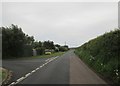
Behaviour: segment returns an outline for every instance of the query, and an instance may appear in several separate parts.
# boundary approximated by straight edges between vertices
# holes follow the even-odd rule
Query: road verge
[[[0,84],[2,84],[2,86],[5,84],[7,84],[10,79],[11,79],[12,75],[12,71],[8,70],[4,68],[0,68],[0,70],[2,73],[2,82]]]

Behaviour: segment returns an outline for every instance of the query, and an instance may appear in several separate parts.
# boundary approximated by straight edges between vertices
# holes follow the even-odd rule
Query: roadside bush
[[[1,30],[2,28],[2,57],[3,59],[8,58],[13,58],[13,57],[15,58],[25,56],[31,56],[31,49],[30,44],[32,47],[31,43],[32,44],[34,40],[33,36],[29,36],[24,33],[21,28],[16,25],[13,25],[13,24],[9,27],[0,27]],[[28,45],[30,46],[27,46]]]
[[[59,49],[59,51],[62,51],[63,52],[68,50],[69,49],[63,46],[62,45]]]
[[[94,69],[99,73],[105,77],[109,79],[114,83],[118,83],[120,80],[120,71],[119,73],[120,67],[120,29],[115,29],[115,30],[100,36],[94,39],[93,39],[86,43],[81,46],[75,50],[75,53],[84,61],[90,66]]]
[[[44,54],[45,49],[41,47],[42,48],[37,48],[36,51],[37,51],[37,55],[41,55]]]
[[[22,57],[28,57],[33,55],[32,46],[28,45],[24,45],[22,49],[23,49],[23,52]]]

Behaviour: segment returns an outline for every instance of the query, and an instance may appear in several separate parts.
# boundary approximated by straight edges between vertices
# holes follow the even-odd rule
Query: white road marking
[[[15,82],[10,83],[13,84],[15,84]]]
[[[36,71],[40,69],[38,68],[35,69]]]
[[[53,59],[49,60],[49,62],[53,61],[51,60]]]
[[[43,63],[42,68],[44,65]]]
[[[50,59],[53,60],[54,60],[54,58]]]
[[[13,82],[9,85],[8,86],[16,85],[15,84],[17,83]]]
[[[47,62],[43,64],[34,70],[31,71],[31,73],[28,73],[24,76],[26,77],[22,77],[16,80],[16,82],[13,82],[7,86],[12,86],[19,83],[20,82],[29,76],[33,73],[40,69],[41,68],[46,65],[50,62],[57,58],[58,56],[54,57],[53,57],[50,59],[44,60]]]
[[[44,67],[42,66],[38,67],[40,68]]]
[[[31,72],[34,73],[36,71],[34,70]]]
[[[46,61],[45,65],[48,64]]]
[[[50,60],[48,59],[46,60],[44,61],[46,61]]]
[[[50,62],[45,62],[48,64]]]
[[[56,56],[55,59],[59,57],[60,56]]]
[[[23,80],[24,78],[25,77],[20,77],[22,78],[17,79],[17,82],[19,82]]]
[[[47,61],[45,62],[56,59],[58,56],[50,58],[44,61]]]
[[[29,73],[24,76],[27,77],[32,73]]]

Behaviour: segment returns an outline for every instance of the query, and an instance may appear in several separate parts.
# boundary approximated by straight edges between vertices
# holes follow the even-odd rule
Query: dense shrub
[[[28,57],[33,55],[32,46],[28,45],[24,45],[23,48],[22,58],[23,57]]]
[[[120,68],[120,29],[117,29],[115,30],[100,36],[94,39],[93,39],[79,47],[79,48],[76,49],[75,53],[80,56],[80,58],[90,65],[93,68],[99,73],[103,75],[104,77],[108,78],[114,82],[112,83],[116,83],[120,82],[120,70],[119,72]]]
[[[22,30],[21,28],[16,25],[13,25],[13,24],[9,27],[1,27],[0,29],[2,29],[2,56],[3,60],[4,58],[19,57],[24,56],[28,56],[28,52],[32,51],[31,50],[31,48],[26,45],[30,45],[29,46],[33,43],[34,39],[34,38],[27,35],[25,35],[25,34]],[[29,56],[31,55],[30,53]]]
[[[41,47],[42,48],[37,48],[36,51],[37,51],[37,55],[40,55],[44,54],[45,50],[45,49]]]

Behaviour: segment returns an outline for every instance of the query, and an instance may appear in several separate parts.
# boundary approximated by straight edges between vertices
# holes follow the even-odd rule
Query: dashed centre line
[[[49,63],[59,57],[57,55],[56,57],[52,57],[50,60],[50,58],[44,61],[46,62],[37,68],[26,74],[25,76],[18,79],[14,82],[13,82],[7,86],[15,86],[13,85],[17,84],[23,80],[31,75],[35,72]]]

